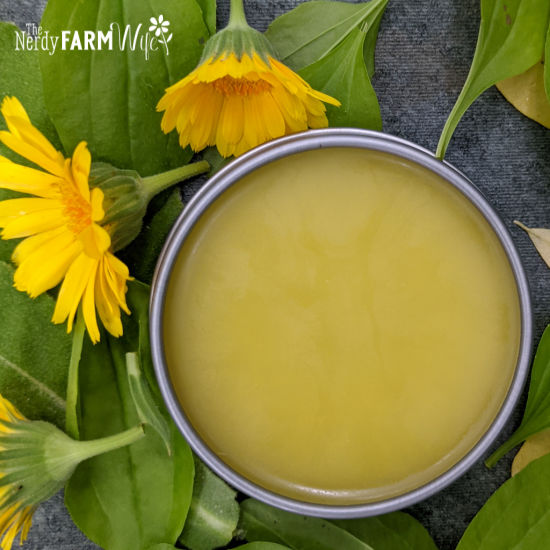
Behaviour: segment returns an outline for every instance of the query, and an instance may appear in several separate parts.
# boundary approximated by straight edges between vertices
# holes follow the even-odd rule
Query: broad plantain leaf
[[[146,437],[128,447],[96,457],[81,464],[69,482],[65,492],[66,504],[75,523],[95,543],[109,550],[145,550],[159,544],[174,545],[183,527],[191,500],[194,470],[191,451],[173,423],[170,423],[172,456],[168,456],[164,443],[154,430],[146,428]],[[101,342],[94,346],[86,341],[80,368],[81,438],[87,440],[113,434],[138,424],[139,419],[131,398],[126,371],[125,353],[138,347],[139,318],[148,315],[141,295],[145,290],[143,285],[131,285],[127,299],[133,314],[125,323],[125,336],[117,340],[104,333]]]
[[[378,550],[437,550],[435,543],[424,527],[410,515],[399,512],[370,518],[347,520],[338,520],[332,522]]]
[[[327,116],[331,126],[356,127],[378,130],[382,130],[382,123],[380,110],[376,94],[371,84],[363,56],[363,46],[367,35],[361,29],[357,28],[351,31],[346,38],[327,55],[315,63],[301,70],[300,75],[315,88],[337,99],[343,104],[339,108],[327,104]]]
[[[167,87],[183,77],[195,67],[209,34],[201,9],[195,0],[151,0],[147,2],[136,2],[132,0],[90,0],[76,3],[72,0],[50,0],[44,13],[42,27],[53,35],[62,35],[63,31],[69,31],[66,51],[59,46],[54,55],[41,51],[40,58],[46,104],[65,149],[70,153],[82,139],[88,142],[94,160],[108,162],[120,168],[133,168],[145,177],[186,163],[190,158],[190,151],[180,149],[176,132],[166,136],[160,129],[161,114],[156,112],[156,106]],[[77,35],[83,45],[84,30],[112,31],[112,51],[104,45],[98,50],[98,38],[94,44],[95,50],[71,49]],[[163,44],[148,32],[151,17],[161,16],[170,22],[170,32],[174,38]],[[146,36],[157,41],[154,50],[148,51],[148,60],[140,45]],[[131,51],[130,46],[137,35],[136,49]],[[127,29],[128,40],[121,46]]]
[[[191,550],[213,550],[226,545],[232,540],[239,518],[239,506],[235,499],[238,494],[207,468],[199,459],[195,457],[195,483],[193,491],[193,496],[188,516],[184,529],[179,541],[183,545]]]
[[[371,546],[345,530],[330,522],[322,519],[297,515],[274,508],[253,499],[247,499],[241,503],[241,516],[239,527],[242,537],[251,542],[264,541],[285,545],[295,550],[374,550]]]
[[[71,340],[67,335],[64,327],[53,325],[50,320],[54,309],[54,300],[48,295],[43,295],[33,300],[13,287],[13,268],[4,262],[0,262],[0,393],[15,404],[25,416],[31,419],[50,421],[63,428],[65,423],[65,397],[67,373],[71,349]]]
[[[456,550],[527,550],[541,550],[548,547],[550,536],[550,480],[550,454],[531,463],[522,471],[502,485],[483,507],[468,527]]]
[[[494,466],[503,456],[517,445],[532,436],[550,427],[550,325],[545,330],[540,341],[534,360],[532,371],[527,403],[522,423],[509,439],[496,452],[492,454],[486,462],[488,467]]]
[[[345,2],[315,0],[302,4],[276,19],[265,33],[275,48],[282,61],[296,71],[314,63],[329,53],[355,29],[364,25],[368,36],[365,42],[365,58],[370,76],[374,71],[374,53],[379,24],[388,0],[372,0],[366,3],[352,4]]]
[[[461,118],[474,101],[488,88],[502,80],[522,73],[541,60],[547,32],[550,7],[548,0],[481,0],[481,24],[475,54],[467,80],[442,132],[436,153],[439,158],[443,158],[451,138]]]

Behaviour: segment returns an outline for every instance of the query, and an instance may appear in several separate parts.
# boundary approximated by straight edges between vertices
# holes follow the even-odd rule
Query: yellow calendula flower
[[[0,141],[13,151],[34,164],[37,168],[20,165],[0,155],[0,187],[33,196],[0,201],[0,225],[2,239],[23,239],[15,248],[12,258],[17,266],[14,278],[15,287],[33,298],[61,284],[52,321],[57,324],[67,321],[68,333],[72,330],[75,316],[80,306],[89,335],[94,343],[100,340],[100,334],[96,312],[107,330],[115,337],[122,335],[121,311],[130,313],[126,301],[127,282],[130,278],[128,267],[113,254],[134,240],[140,230],[148,202],[156,193],[185,178],[206,171],[209,167],[207,163],[198,163],[142,180],[136,172],[116,169],[103,163],[92,165],[90,153],[85,142],[78,144],[71,158],[64,158],[32,123],[20,102],[14,97],[5,97],[0,109],[9,130],[0,132]]]
[[[164,111],[161,127],[165,134],[177,128],[182,148],[190,145],[195,152],[210,146],[216,146],[223,157],[237,156],[260,144],[285,135],[313,128],[328,127],[325,103],[340,106],[337,100],[312,88],[307,82],[277,59],[270,44],[264,36],[247,25],[241,0],[233,0],[231,10],[231,17],[228,27],[210,39],[198,67],[186,77],[167,89],[157,107],[158,111]]]
[[[144,435],[143,427],[139,425],[118,434],[91,441],[75,441],[53,425],[42,421],[29,421],[6,399],[0,394],[0,545],[3,550],[10,550],[17,535],[20,534],[20,544],[24,542],[32,523],[32,516],[38,505],[56,494],[65,484],[79,463],[94,456],[115,450],[140,440]]]
[[[68,331],[72,329],[74,318],[80,303],[88,332],[95,343],[100,337],[96,314],[96,308],[106,329],[115,336],[122,335],[121,309],[129,313],[125,298],[126,282],[130,279],[128,268],[110,252],[111,240],[108,231],[99,224],[105,214],[103,207],[104,195],[100,188],[90,189],[89,182],[91,156],[84,141],[77,146],[71,159],[65,159],[32,124],[21,103],[15,98],[6,97],[0,108],[9,130],[0,132],[0,139],[7,147],[38,166],[42,170],[17,164],[0,156],[0,187],[35,196],[0,201],[0,223],[2,239],[23,238],[13,253],[13,260],[18,265],[14,278],[16,288],[34,298],[62,282],[52,321],[57,324],[68,320]]]

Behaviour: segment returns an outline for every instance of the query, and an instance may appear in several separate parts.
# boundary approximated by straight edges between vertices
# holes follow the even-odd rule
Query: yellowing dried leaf
[[[544,79],[544,64],[539,62],[527,71],[517,76],[502,81],[497,84],[497,88],[512,105],[523,114],[550,129],[550,103],[545,92]]]
[[[550,229],[540,228],[529,228],[520,222],[518,221],[513,222],[527,232],[537,250],[547,265],[550,267]]]
[[[550,453],[550,430],[546,430],[529,438],[523,445],[513,461],[512,468],[512,476],[514,476],[533,461]]]

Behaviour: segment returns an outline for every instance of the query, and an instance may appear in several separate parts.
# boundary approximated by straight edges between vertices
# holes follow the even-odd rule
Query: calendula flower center
[[[216,91],[217,91],[225,96],[235,96],[233,95],[244,96],[257,95],[269,91],[272,87],[272,85],[266,81],[261,79],[257,80],[253,80],[245,78],[236,78],[228,75],[214,81],[213,85]]]
[[[75,235],[79,235],[81,232],[92,224],[92,209],[90,203],[75,189],[72,186],[69,182],[64,181],[58,184],[60,189],[61,201],[63,205],[63,214],[66,220],[66,225]]]

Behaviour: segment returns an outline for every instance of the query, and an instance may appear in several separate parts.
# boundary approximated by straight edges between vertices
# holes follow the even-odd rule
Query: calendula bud
[[[207,162],[202,161],[169,171],[158,175],[142,178],[136,171],[120,169],[106,163],[93,163],[90,172],[89,183],[91,188],[99,188],[104,194],[103,206],[106,216],[98,223],[109,232],[111,239],[111,250],[116,252],[126,247],[137,237],[141,230],[148,204],[155,195],[176,183],[209,170],[210,166]]]
[[[136,171],[118,169],[106,163],[94,163],[91,168],[89,182],[91,188],[100,188],[104,195],[103,206],[106,214],[100,224],[109,232],[111,239],[111,245],[114,252],[122,249],[133,241],[140,233],[148,202],[148,197],[141,177]]]

